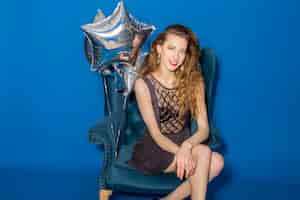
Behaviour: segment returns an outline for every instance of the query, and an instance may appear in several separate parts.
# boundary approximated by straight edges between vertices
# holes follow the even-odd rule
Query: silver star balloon
[[[82,25],[81,28],[85,35],[85,39],[84,43],[85,53],[89,63],[91,64],[91,70],[99,72],[104,76],[109,75],[115,76],[115,80],[119,81],[123,84],[121,90],[117,89],[124,97],[122,109],[124,114],[127,106],[127,100],[129,95],[133,89],[134,83],[138,76],[137,70],[141,68],[144,58],[147,53],[140,51],[140,49],[150,33],[151,33],[156,29],[153,25],[142,23],[135,19],[126,9],[123,0],[121,0],[111,15],[106,17],[101,10],[98,10],[96,15],[94,18],[93,23]],[[109,115],[111,118],[111,112],[110,103],[108,97],[107,84],[104,80],[105,95],[108,106]],[[119,139],[121,132],[121,125],[117,131],[116,143],[118,148]],[[110,125],[115,135],[115,129],[113,124]],[[123,123],[123,116],[120,121]],[[118,150],[115,153],[117,157]]]
[[[93,22],[97,22],[103,20],[105,17],[104,12],[103,14],[102,10],[98,9],[97,12],[96,16],[94,18]]]
[[[149,34],[153,32],[156,28],[152,25],[146,24],[138,21],[127,11],[123,1],[121,0],[111,15],[106,17],[105,18],[104,14],[99,10],[93,22],[93,23],[86,24],[81,26],[81,28],[84,32],[89,44],[93,47],[92,53],[94,56],[90,63],[93,71],[97,71],[101,70],[101,68],[110,64],[115,60],[122,59],[122,55],[127,54],[130,63],[134,66],[138,56],[139,56],[139,50],[142,45],[147,38]],[[96,46],[97,52],[94,51]]]

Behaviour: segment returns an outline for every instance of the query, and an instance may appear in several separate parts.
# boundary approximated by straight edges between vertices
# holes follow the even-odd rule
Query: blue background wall
[[[97,199],[97,176],[102,164],[102,156],[93,145],[87,143],[87,129],[97,120],[103,116],[103,95],[101,81],[97,75],[90,72],[83,53],[83,35],[79,28],[83,24],[90,23],[98,7],[108,15],[117,4],[117,0],[105,1],[49,1],[19,1],[0,2],[1,41],[0,94],[0,199]],[[252,0],[178,1],[164,0],[142,1],[126,0],[125,2],[130,12],[141,21],[154,24],[158,29],[153,36],[170,23],[182,23],[191,27],[199,36],[202,46],[215,48],[219,62],[219,78],[215,103],[215,120],[226,143],[226,172],[219,179],[223,184],[217,192],[219,200],[231,198],[244,199],[255,197],[284,198],[299,186],[300,168],[299,150],[296,146],[299,140],[300,81],[299,83],[300,63],[298,56],[300,41],[299,36],[300,4],[295,0]],[[121,199],[126,197],[117,194],[114,198]],[[251,197],[248,192],[256,192]],[[127,198],[143,199],[131,196]]]

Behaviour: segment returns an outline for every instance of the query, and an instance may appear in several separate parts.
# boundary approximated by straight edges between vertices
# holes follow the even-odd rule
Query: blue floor
[[[47,170],[7,168],[2,168],[0,171],[0,200],[35,200],[39,199],[48,200],[58,199],[69,200],[97,200],[97,177],[98,171],[85,171],[65,169],[66,170]],[[262,181],[258,180],[254,181],[241,181],[237,182],[231,181],[223,181],[220,178],[210,184],[209,187],[208,199],[211,200],[263,200],[273,200],[300,199],[298,192],[300,185],[298,180],[290,181]],[[114,200],[122,200],[126,199],[131,200],[151,200],[150,196],[139,196],[120,193],[114,193],[111,199]]]

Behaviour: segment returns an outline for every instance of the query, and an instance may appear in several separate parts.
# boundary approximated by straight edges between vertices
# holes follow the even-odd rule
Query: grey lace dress
[[[190,112],[186,113],[184,117],[180,118],[179,113],[178,97],[176,93],[176,88],[168,88],[161,84],[153,75],[149,74],[142,78],[148,87],[151,95],[151,100],[153,107],[155,115],[156,120],[159,126],[161,133],[167,137],[175,143],[179,145],[184,141],[190,136],[189,122],[190,118]],[[150,134],[146,128],[144,136],[137,141],[134,147],[131,159],[127,161],[127,164],[141,171],[145,174],[149,174],[149,175],[162,173],[166,168],[170,165],[174,158],[174,154],[166,151],[159,146],[152,138]]]

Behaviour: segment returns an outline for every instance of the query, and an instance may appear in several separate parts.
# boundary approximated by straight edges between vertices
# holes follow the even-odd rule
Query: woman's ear
[[[158,54],[161,54],[161,50],[162,48],[160,44],[157,44],[156,46],[156,50]]]

